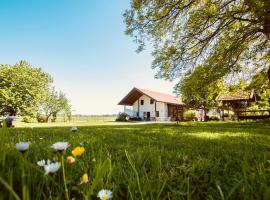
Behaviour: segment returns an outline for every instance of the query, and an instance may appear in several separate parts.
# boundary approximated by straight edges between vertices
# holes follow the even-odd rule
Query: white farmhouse
[[[144,89],[137,88],[133,88],[119,103],[118,105],[124,105],[125,107],[124,112],[128,114],[133,117],[141,118],[143,120],[148,120],[169,121],[179,121],[183,120],[183,111],[185,104],[181,102],[180,98],[172,95],[151,91]],[[126,106],[131,106],[133,109],[126,109]]]

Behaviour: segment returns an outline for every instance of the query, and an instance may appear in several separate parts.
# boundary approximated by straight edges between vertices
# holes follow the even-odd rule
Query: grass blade
[[[0,183],[2,183],[2,184],[13,196],[16,200],[20,200],[20,198],[9,184],[1,177],[0,178]]]

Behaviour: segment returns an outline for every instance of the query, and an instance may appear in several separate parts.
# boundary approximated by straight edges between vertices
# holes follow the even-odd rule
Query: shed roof
[[[255,96],[254,91],[241,91],[237,93],[231,93],[217,95],[219,96],[215,99],[218,101],[254,101],[256,100]]]
[[[118,104],[119,105],[131,105],[143,95],[145,95],[154,100],[154,101],[177,105],[184,105],[184,103],[178,97],[168,94],[147,90],[134,87]]]

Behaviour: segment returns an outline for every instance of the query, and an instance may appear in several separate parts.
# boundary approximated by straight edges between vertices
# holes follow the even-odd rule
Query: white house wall
[[[152,104],[150,104],[150,98],[148,96],[144,95],[140,97],[139,100],[135,101],[133,105],[134,116],[136,116],[136,114],[138,111],[138,101],[139,103],[139,117],[142,118],[143,118],[143,113],[146,112],[150,112],[150,117],[155,117],[155,102]],[[162,102],[156,102],[156,111],[159,111],[159,116],[160,118],[164,118],[168,116],[167,104]],[[144,100],[144,105],[141,105],[141,100]]]

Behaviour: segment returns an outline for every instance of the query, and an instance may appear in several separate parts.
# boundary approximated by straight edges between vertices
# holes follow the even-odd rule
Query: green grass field
[[[0,199],[13,199],[17,195],[23,199],[65,199],[65,194],[62,169],[54,174],[44,176],[44,170],[36,165],[37,161],[44,159],[59,160],[59,156],[49,147],[54,143],[60,141],[67,141],[71,145],[67,150],[64,157],[71,155],[72,148],[82,145],[85,149],[85,153],[72,164],[65,163],[65,176],[70,199],[96,199],[97,192],[104,188],[113,191],[113,199],[239,199],[270,199],[270,123],[246,123],[183,123],[178,125],[174,124],[142,124],[122,125],[78,126],[78,133],[70,133],[70,127],[52,127],[16,128],[7,131],[1,129],[0,160]],[[18,141],[30,141],[30,148],[24,156],[16,150],[14,146]],[[90,176],[87,184],[79,185],[80,178],[85,172]]]

